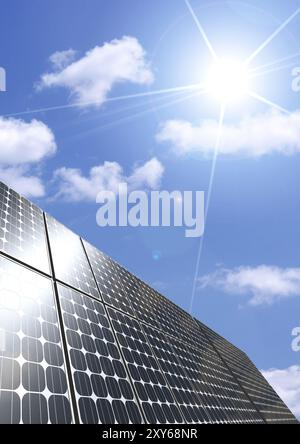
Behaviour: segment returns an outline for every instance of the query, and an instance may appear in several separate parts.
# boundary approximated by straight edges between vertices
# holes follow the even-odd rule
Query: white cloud
[[[268,381],[282,399],[294,414],[294,415],[300,419],[300,366],[295,365],[285,369],[270,369],[266,371],[262,370],[262,374]]]
[[[18,119],[0,117],[0,164],[9,165],[34,163],[39,161],[48,156],[53,155],[56,151],[56,145],[54,136],[51,130],[43,122],[36,120],[28,122]]]
[[[210,286],[221,290],[226,293],[236,295],[250,295],[249,304],[254,305],[271,304],[282,299],[298,296],[300,296],[300,268],[282,268],[271,266],[262,265],[254,268],[248,267],[239,267],[232,269],[228,269],[222,268],[213,273],[203,276],[199,280],[201,290]]]
[[[258,157],[273,153],[280,153],[286,155],[290,155],[300,153],[300,111],[295,111],[289,115],[281,113],[278,111],[272,110],[265,113],[258,114],[254,116],[245,118],[236,124],[224,124],[222,134],[220,149],[220,154],[231,155],[242,155],[250,157]],[[169,120],[162,125],[156,137],[159,142],[169,142],[176,150],[178,154],[182,155],[191,152],[198,152],[204,155],[209,155],[214,150],[218,128],[218,122],[214,120],[203,120],[199,126],[193,126],[190,122],[181,120]]]
[[[134,170],[132,174],[128,179],[129,185],[133,188],[138,188],[142,186],[145,186],[149,188],[154,189],[158,188],[161,179],[164,172],[164,166],[155,158],[153,158],[147,162],[143,165],[139,167],[137,166]]]
[[[43,122],[36,120],[28,122],[18,119],[0,117],[0,179],[20,193],[29,197],[41,197],[45,193],[43,184],[40,178],[32,174],[33,167],[47,157],[54,154],[57,148],[54,135],[50,129]]]
[[[76,55],[76,51],[72,49],[67,50],[63,51],[58,51],[52,54],[49,58],[49,60],[55,70],[61,70],[65,68],[67,66],[74,61]]]
[[[4,168],[0,167],[0,181],[1,181],[13,189],[19,192],[23,195],[29,197],[44,197],[45,193],[44,185],[39,177],[34,176],[27,172],[27,168],[21,166],[19,167],[12,167]]]
[[[62,198],[68,201],[95,201],[97,195],[100,191],[107,190],[117,192],[119,183],[127,183],[130,189],[135,189],[150,188],[154,189],[158,187],[164,171],[162,164],[155,158],[153,158],[141,166],[135,168],[130,176],[124,175],[123,168],[116,162],[104,162],[104,164],[91,168],[88,177],[84,176],[80,169],[67,168],[63,167],[55,171],[54,176],[54,180],[58,185],[59,190],[55,197]]]
[[[42,75],[41,80],[38,86],[40,89],[52,87],[65,87],[70,91],[74,103],[80,107],[91,106],[101,106],[105,101],[109,92],[115,84],[126,81],[141,84],[147,84],[151,83],[153,79],[153,75],[146,60],[146,55],[144,50],[136,38],[128,36],[124,36],[123,38],[106,43],[102,46],[97,46],[90,50],[80,59],[70,63],[65,63],[71,61],[74,54],[68,51],[58,52],[51,56],[52,64],[54,61],[56,71]],[[63,68],[59,69],[60,64]]]

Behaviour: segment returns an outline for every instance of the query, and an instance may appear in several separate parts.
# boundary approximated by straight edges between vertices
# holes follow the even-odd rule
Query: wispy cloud
[[[150,84],[153,80],[153,75],[146,59],[146,54],[136,37],[125,36],[120,39],[116,39],[106,43],[102,46],[97,46],[90,50],[81,58],[74,61],[75,54],[74,50],[69,50],[55,53],[49,58],[54,68],[53,72],[43,74],[40,81],[37,86],[40,89],[55,87],[62,87],[66,88],[70,91],[73,103],[80,107],[101,106],[105,101],[109,93],[115,84],[123,82],[130,82],[140,84]]]
[[[42,197],[45,193],[44,186],[40,178],[34,174],[35,167],[46,158],[55,154],[57,148],[54,135],[50,128],[41,121],[35,120],[28,122],[18,119],[0,117],[0,179],[24,195],[34,197]]]
[[[233,124],[225,124],[223,127],[219,151],[223,155],[241,155],[251,157],[258,157],[274,153],[289,155],[300,153],[300,111],[295,111],[289,115],[281,113],[272,109],[271,111],[242,119],[239,123]],[[209,155],[214,151],[216,135],[218,131],[218,122],[214,120],[203,120],[200,125],[196,126],[187,121],[181,120],[169,120],[162,124],[160,129],[156,137],[159,142],[167,142],[173,146],[179,155],[183,155],[192,152],[198,152],[204,155]]]
[[[49,58],[49,60],[55,70],[59,71],[65,68],[72,63],[75,59],[76,53],[77,53],[74,49],[71,49],[63,51],[58,51],[52,54]]]
[[[213,287],[227,294],[248,296],[250,305],[274,304],[277,301],[293,297],[300,296],[300,268],[282,268],[271,266],[262,265],[257,267],[239,267],[232,269],[221,268],[210,274],[204,276],[199,279],[199,284],[201,289],[209,287]]]
[[[278,394],[294,414],[294,415],[300,419],[300,366],[295,365],[285,369],[276,369],[262,370],[262,373]]]
[[[158,188],[164,172],[164,166],[155,158],[153,158],[141,166],[135,166],[132,173],[128,176],[125,175],[122,166],[116,162],[104,162],[104,164],[91,168],[88,176],[84,176],[80,169],[70,168],[61,168],[56,170],[54,174],[54,181],[59,189],[55,198],[61,198],[68,201],[78,202],[79,201],[95,201],[97,194],[101,191],[105,190],[117,192],[119,183],[127,183],[130,189],[154,189]]]

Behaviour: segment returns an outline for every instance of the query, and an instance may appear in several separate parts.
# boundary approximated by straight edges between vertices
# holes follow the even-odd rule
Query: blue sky
[[[212,153],[221,104],[209,95],[197,95],[184,91],[111,102],[110,98],[204,82],[212,57],[183,0],[88,0],[3,1],[1,5],[0,28],[0,64],[7,72],[7,92],[0,95],[0,177],[54,216],[185,309],[190,306],[199,239],[186,239],[182,228],[98,228],[95,219],[98,207],[93,196],[93,181],[89,171],[95,167],[94,176],[107,185],[109,178],[137,181],[136,187],[207,191],[212,167]],[[291,350],[291,330],[300,324],[299,208],[300,128],[299,106],[300,94],[292,90],[292,68],[300,66],[300,13],[252,61],[251,68],[262,66],[299,52],[299,55],[260,70],[261,75],[251,81],[252,90],[287,109],[291,114],[281,112],[251,97],[226,108],[221,149],[215,174],[193,311],[194,315],[247,352],[261,370],[278,369],[267,374],[300,416],[300,355]],[[218,55],[245,59],[299,7],[298,1],[220,2],[191,0],[192,5]],[[98,60],[105,62],[98,71]]]

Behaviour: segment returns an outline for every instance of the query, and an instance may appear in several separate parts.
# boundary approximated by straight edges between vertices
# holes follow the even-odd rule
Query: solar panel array
[[[101,252],[5,185],[0,184],[0,423],[78,423],[93,424],[174,424],[296,422],[295,418],[247,357],[240,351]]]

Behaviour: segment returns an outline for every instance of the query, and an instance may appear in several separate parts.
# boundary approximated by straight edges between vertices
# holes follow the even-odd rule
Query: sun
[[[215,62],[210,69],[207,77],[206,86],[207,91],[215,98],[223,102],[231,102],[239,100],[245,96],[249,90],[249,74],[245,63],[230,59],[222,59]]]

